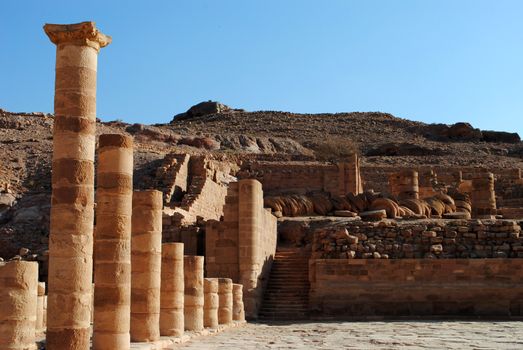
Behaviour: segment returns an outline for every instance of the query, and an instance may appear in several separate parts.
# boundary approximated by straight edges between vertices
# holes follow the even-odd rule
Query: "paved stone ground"
[[[350,322],[283,324],[279,325],[249,324],[239,328],[227,330],[217,335],[194,339],[189,342],[175,347],[174,349],[210,350],[215,349],[350,349],[523,349],[523,322],[455,321],[394,321],[389,322]]]

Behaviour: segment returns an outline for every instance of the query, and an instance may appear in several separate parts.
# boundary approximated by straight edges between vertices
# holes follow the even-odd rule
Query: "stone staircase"
[[[309,291],[308,268],[309,255],[297,249],[279,249],[276,253],[266,290],[259,314],[259,320],[264,321],[280,321],[303,320],[307,319],[308,311],[308,295]]]

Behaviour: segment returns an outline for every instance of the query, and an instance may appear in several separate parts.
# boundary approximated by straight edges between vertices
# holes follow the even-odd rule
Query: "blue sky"
[[[93,19],[103,32],[113,37],[113,43],[100,52],[98,79],[98,115],[104,120],[122,119],[127,122],[155,123],[168,122],[172,116],[203,100],[218,100],[233,107],[251,110],[278,110],[309,113],[357,111],[382,111],[413,120],[450,123],[466,120],[483,129],[515,131],[523,134],[523,0],[316,0],[225,0],[117,1],[1,0],[0,5],[0,107],[12,111],[53,111],[55,48],[42,31],[43,23],[72,23]]]

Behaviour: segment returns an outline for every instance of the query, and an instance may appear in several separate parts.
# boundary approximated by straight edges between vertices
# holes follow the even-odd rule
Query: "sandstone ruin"
[[[100,136],[98,150],[97,186],[96,201],[97,205],[96,214],[96,228],[94,244],[94,314],[93,349],[130,349],[131,281],[131,224],[133,196],[132,185],[133,159],[133,147],[131,138],[123,135],[104,134]]]
[[[160,335],[171,336],[182,336],[184,332],[184,264],[183,243],[164,243],[162,246],[161,285],[160,298]]]
[[[99,32],[92,21],[68,25],[45,25],[45,32],[57,46],[56,65],[55,114],[49,121],[53,126],[52,195],[48,254],[33,255],[24,247],[12,261],[0,263],[0,349],[34,349],[38,341],[48,349],[131,349],[136,342],[145,349],[163,349],[192,337],[222,331],[251,320],[353,319],[360,317],[518,317],[523,316],[522,256],[523,182],[520,168],[428,165],[396,166],[362,164],[366,157],[349,150],[337,161],[326,161],[303,154],[283,155],[260,152],[281,147],[277,140],[243,137],[238,140],[248,152],[236,154],[206,152],[219,149],[206,135],[184,139],[184,144],[200,145],[204,152],[165,151],[148,164],[136,141],[152,135],[179,141],[174,134],[158,136],[158,130],[134,124],[117,133],[102,133],[98,139],[98,157],[95,164],[96,136],[96,72],[98,51],[112,40]],[[486,143],[501,135],[467,129],[466,124],[442,130],[444,138],[468,137]],[[229,113],[232,119],[247,112],[219,107],[209,111],[194,109],[179,119],[199,121],[209,113]],[[387,154],[414,150],[387,149]],[[134,165],[140,161],[148,165],[139,169]],[[368,157],[385,150],[373,149]]]
[[[185,330],[192,331],[201,331],[204,327],[204,273],[203,269],[204,263],[203,257],[197,256],[184,256],[184,286],[185,290],[184,299],[184,320]]]
[[[132,200],[133,209],[132,222],[132,232],[131,247],[132,251],[131,264],[131,340],[144,342],[158,340],[160,336],[160,299],[162,254],[161,231],[161,217],[162,201],[161,192],[154,190],[149,191],[135,191]]]
[[[111,38],[99,32],[92,22],[84,22],[79,24],[67,25],[46,24],[43,29],[56,46],[55,113],[53,143],[53,186],[49,248],[49,261],[47,345],[49,349],[75,348],[88,350],[90,346],[90,330],[94,203],[94,175],[96,108],[96,84],[97,58],[99,50],[111,43]]]
[[[217,328],[219,324],[218,314],[219,304],[219,298],[218,289],[219,291],[218,279],[209,278],[205,278],[204,283],[204,327]]]

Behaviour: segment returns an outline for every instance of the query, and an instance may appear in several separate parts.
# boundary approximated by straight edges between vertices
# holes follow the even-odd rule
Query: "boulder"
[[[458,122],[451,126],[448,131],[448,136],[450,139],[465,140],[482,140],[482,133],[480,129],[473,128],[471,124],[464,122]]]
[[[383,210],[376,210],[360,212],[359,215],[363,221],[378,221],[386,218],[387,217],[387,213],[386,211],[382,209]]]
[[[464,211],[462,212],[458,212],[446,213],[441,216],[445,219],[459,219],[468,220],[472,217],[471,216],[470,212],[466,212]]]
[[[10,208],[15,203],[16,199],[16,198],[13,194],[9,193],[0,193],[0,211]]]
[[[184,113],[179,114],[173,117],[173,121],[182,120],[200,117],[202,116],[223,113],[231,112],[231,108],[219,102],[215,101],[209,101],[211,100],[199,103],[191,107]]]
[[[518,133],[501,132],[497,131],[484,130],[482,133],[483,137],[483,141],[487,142],[508,143],[517,143],[521,142],[521,139]]]
[[[356,217],[357,215],[357,213],[347,210],[338,210],[334,211],[334,216],[345,217]]]

